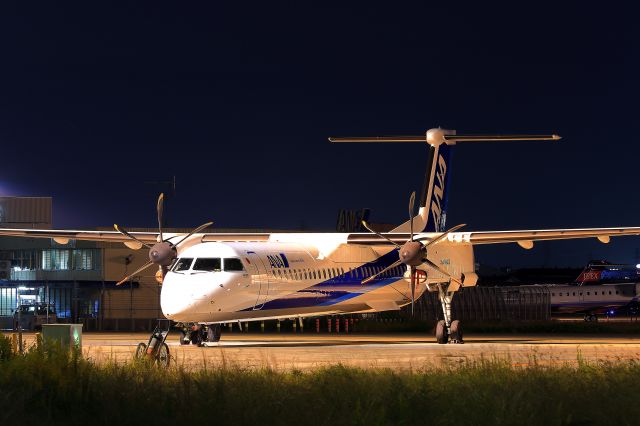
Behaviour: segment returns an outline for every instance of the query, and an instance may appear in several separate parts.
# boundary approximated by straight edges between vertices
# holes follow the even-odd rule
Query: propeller
[[[120,285],[129,280],[136,275],[153,265],[158,265],[159,269],[164,277],[169,267],[177,257],[177,249],[179,245],[195,234],[212,225],[214,222],[208,222],[196,228],[176,243],[175,244],[170,241],[172,237],[164,239],[162,224],[163,214],[164,194],[160,193],[157,203],[157,213],[159,233],[158,242],[152,246],[141,241],[118,225],[114,224],[115,230],[149,249],[149,261],[144,265],[118,282],[116,285]]]
[[[387,237],[371,229],[363,219],[362,224],[367,230],[388,241],[399,249],[399,259],[391,265],[376,274],[369,277],[362,281],[362,284],[367,284],[389,270],[403,264],[410,268],[411,302],[412,317],[414,313],[415,291],[417,279],[416,274],[417,267],[424,264],[444,275],[454,281],[459,282],[459,280],[427,258],[428,250],[429,247],[436,244],[446,238],[449,234],[467,225],[461,224],[453,227],[434,238],[424,237],[414,239],[413,227],[415,196],[415,190],[411,195],[409,201],[409,212],[410,234],[410,239],[401,246],[391,240]]]

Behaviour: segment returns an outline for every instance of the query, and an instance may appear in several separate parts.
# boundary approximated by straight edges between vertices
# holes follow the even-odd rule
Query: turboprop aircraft
[[[429,145],[429,159],[417,216],[414,211],[415,194],[409,198],[409,221],[386,233],[378,233],[365,224],[371,233],[217,233],[201,232],[212,223],[206,223],[188,234],[167,234],[162,230],[163,195],[159,197],[157,207],[159,230],[155,232],[129,232],[115,224],[115,231],[0,229],[0,236],[52,238],[62,244],[70,239],[121,242],[133,249],[145,247],[149,250],[149,262],[119,283],[125,282],[153,265],[157,265],[162,282],[161,309],[167,318],[185,325],[180,343],[216,342],[220,337],[220,324],[226,322],[309,317],[397,310],[412,303],[426,291],[438,292],[445,318],[436,325],[437,343],[461,343],[463,336],[460,322],[451,318],[451,301],[459,289],[476,285],[473,246],[480,244],[514,243],[529,250],[535,241],[581,238],[595,238],[607,244],[612,236],[640,235],[640,227],[493,231],[459,231],[464,224],[445,230],[451,148],[458,143],[489,141],[558,140],[558,135],[489,136],[463,135],[437,128],[427,131],[425,136],[366,138],[330,138],[330,142],[420,142]]]

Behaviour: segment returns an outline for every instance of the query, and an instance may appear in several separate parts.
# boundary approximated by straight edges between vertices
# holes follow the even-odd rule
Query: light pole
[[[23,340],[21,322],[21,309],[20,292],[21,288],[19,286],[17,289],[17,308],[18,312],[17,319],[18,343],[19,353],[23,354]]]

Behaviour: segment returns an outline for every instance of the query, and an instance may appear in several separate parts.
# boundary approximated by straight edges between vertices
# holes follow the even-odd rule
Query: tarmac
[[[303,333],[247,333],[237,332],[223,334],[220,342],[207,347],[179,344],[177,333],[171,333],[167,339],[172,365],[189,370],[208,369],[222,367],[249,369],[269,368],[276,370],[310,370],[339,364],[362,368],[383,368],[414,371],[437,367],[456,367],[484,361],[501,360],[517,367],[562,365],[575,366],[580,362],[599,363],[613,363],[640,360],[640,336],[614,337],[605,336],[535,335],[465,335],[465,344],[435,344],[433,336],[420,334],[335,334],[307,332]],[[88,332],[83,334],[83,356],[97,363],[115,362],[120,364],[132,361],[138,342],[148,342],[149,333],[108,333]],[[33,341],[33,334],[26,334],[27,344]]]

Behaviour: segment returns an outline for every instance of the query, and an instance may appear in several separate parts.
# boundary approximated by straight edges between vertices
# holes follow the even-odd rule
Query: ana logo
[[[439,155],[438,162],[438,169],[435,175],[436,181],[433,188],[431,207],[432,216],[435,230],[439,232],[443,230],[442,221],[444,218],[442,214],[442,203],[445,187],[445,180],[447,169],[446,162],[442,155]]]
[[[267,255],[267,258],[269,261],[271,268],[287,268],[289,267],[289,263],[284,253],[281,253],[277,255]]]

